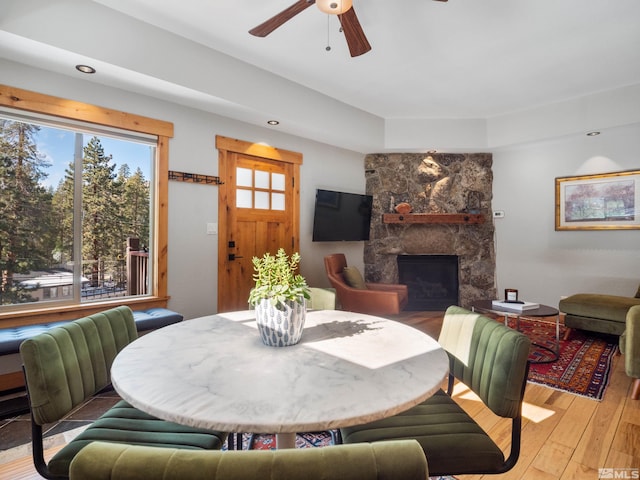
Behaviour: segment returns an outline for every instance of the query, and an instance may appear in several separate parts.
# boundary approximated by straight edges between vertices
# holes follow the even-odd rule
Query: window
[[[281,173],[271,172],[255,169],[236,167],[236,206],[239,208],[252,208],[266,210],[272,210],[285,211],[285,175]]]
[[[0,306],[8,306],[47,300],[66,301],[80,298],[81,302],[125,296],[147,295],[150,271],[139,259],[147,260],[152,230],[151,179],[154,164],[156,139],[130,139],[116,132],[106,135],[87,128],[84,132],[70,126],[48,126],[42,118],[30,118],[8,111],[0,112],[0,207],[5,221],[0,223]],[[72,297],[58,298],[57,287],[72,285]],[[142,278],[132,268],[140,269],[146,277]]]
[[[166,304],[166,222],[167,137],[173,132],[171,124],[15,89],[8,96],[2,86],[0,105],[0,319],[6,310],[62,308],[72,310],[82,305],[160,300]],[[39,111],[15,109],[16,99],[20,106],[37,105]]]

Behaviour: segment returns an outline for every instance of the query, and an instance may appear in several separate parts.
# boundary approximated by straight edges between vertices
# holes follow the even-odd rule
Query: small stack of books
[[[509,301],[493,300],[492,302],[492,306],[495,307],[516,312],[521,312],[527,310],[535,309],[541,306],[537,303],[527,302],[521,301],[513,302]]]

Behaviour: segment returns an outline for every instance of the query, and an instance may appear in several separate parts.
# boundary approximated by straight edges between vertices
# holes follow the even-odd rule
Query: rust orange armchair
[[[344,255],[339,253],[326,256],[324,259],[326,272],[331,286],[336,289],[337,298],[343,310],[371,314],[398,314],[406,305],[408,301],[408,290],[406,285],[396,284],[391,284],[356,282],[351,277],[351,285],[345,277],[345,273],[350,271]],[[360,273],[351,271],[351,274],[355,273],[358,278]]]

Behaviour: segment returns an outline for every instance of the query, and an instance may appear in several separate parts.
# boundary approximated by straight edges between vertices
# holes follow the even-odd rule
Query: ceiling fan
[[[360,24],[352,4],[352,0],[298,0],[287,8],[249,31],[250,34],[259,37],[265,37],[291,19],[295,16],[314,4],[323,12],[328,14],[337,15],[341,24],[350,53],[351,57],[355,57],[363,54],[371,50],[371,46],[368,41]],[[435,1],[446,2],[449,0],[436,0]]]

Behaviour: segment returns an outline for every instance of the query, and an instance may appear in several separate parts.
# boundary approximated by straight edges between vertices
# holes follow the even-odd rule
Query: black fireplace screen
[[[420,310],[433,311],[444,310],[451,305],[459,304],[458,261],[458,256],[454,255],[401,255],[397,257],[398,263],[399,283],[407,285],[409,298],[407,310],[416,311]]]

